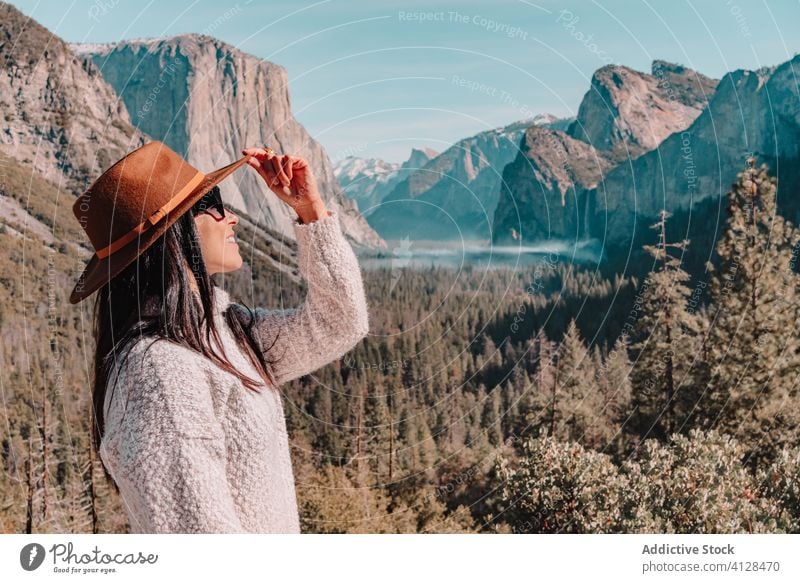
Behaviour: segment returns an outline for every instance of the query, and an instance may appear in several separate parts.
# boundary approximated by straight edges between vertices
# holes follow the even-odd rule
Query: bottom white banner
[[[798,566],[799,535],[532,535],[514,534],[470,535],[127,535],[8,535],[0,536],[0,581],[98,580],[109,581],[174,581],[197,575],[202,581],[252,575],[260,579],[338,582],[381,581],[408,582],[410,577],[422,577],[422,581],[489,581],[515,577],[514,581],[539,581],[567,576],[567,580],[606,581],[800,581]]]

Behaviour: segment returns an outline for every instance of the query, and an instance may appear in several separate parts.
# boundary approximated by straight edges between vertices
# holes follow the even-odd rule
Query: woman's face
[[[204,211],[194,217],[195,223],[198,233],[202,254],[209,275],[237,270],[242,266],[243,262],[233,228],[240,220],[232,211],[225,209],[225,217],[218,220],[216,216]]]

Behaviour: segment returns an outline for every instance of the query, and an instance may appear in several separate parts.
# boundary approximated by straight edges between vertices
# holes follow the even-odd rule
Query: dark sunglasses
[[[199,200],[195,204],[192,208],[192,214],[195,216],[204,213],[210,214],[215,220],[219,221],[225,218],[225,211],[221,196],[219,186],[215,186]]]

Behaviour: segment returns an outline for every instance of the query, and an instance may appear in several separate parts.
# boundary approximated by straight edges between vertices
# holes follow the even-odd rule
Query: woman
[[[337,213],[326,209],[306,161],[259,148],[243,150],[244,158],[208,174],[197,171],[164,144],[152,141],[114,164],[76,202],[73,209],[96,250],[70,297],[74,304],[100,289],[95,311],[96,340],[93,433],[103,465],[123,499],[132,533],[187,533],[210,532],[296,533],[300,531],[293,473],[283,410],[277,386],[318,369],[353,348],[368,333],[368,314],[359,265],[340,228]],[[308,285],[306,300],[300,307],[281,311],[233,304],[227,292],[211,283],[210,275],[236,270],[243,264],[234,230],[239,218],[222,205],[217,184],[245,162],[255,169],[271,190],[298,214],[292,225],[298,242],[299,268]]]

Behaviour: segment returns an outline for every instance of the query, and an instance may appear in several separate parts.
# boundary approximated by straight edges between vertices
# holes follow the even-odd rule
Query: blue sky
[[[648,72],[653,58],[677,62],[716,78],[731,70],[775,65],[800,52],[800,0],[759,1],[729,0],[620,0],[555,2],[518,0],[400,1],[215,1],[157,2],[153,0],[67,0],[59,3],[29,0],[11,2],[68,42],[103,42],[203,31],[252,54],[280,64],[288,69],[292,108],[297,119],[323,144],[334,161],[350,154],[402,162],[413,148],[426,146],[441,151],[463,137],[546,112],[561,116],[574,116],[594,70],[612,62]]]

